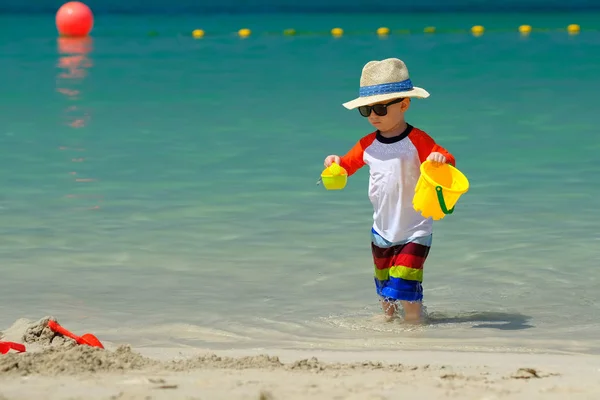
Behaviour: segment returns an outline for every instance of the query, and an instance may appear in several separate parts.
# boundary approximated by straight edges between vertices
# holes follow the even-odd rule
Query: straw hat
[[[408,69],[402,60],[395,58],[389,58],[379,61],[369,61],[363,68],[360,83],[359,97],[342,105],[348,109],[353,109],[373,103],[404,97],[412,97],[425,98],[429,97],[429,93],[425,90],[418,87],[414,87],[409,77]]]

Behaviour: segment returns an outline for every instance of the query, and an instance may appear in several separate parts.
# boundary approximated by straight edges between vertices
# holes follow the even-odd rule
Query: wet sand
[[[600,398],[600,356],[423,351],[366,351],[362,352],[269,350],[225,351],[216,354],[207,349],[132,348],[107,344],[105,350],[78,344],[49,330],[46,325],[48,317],[33,323],[21,319],[0,335],[2,340],[26,342],[28,352],[0,355],[0,399],[263,399],[390,399],[413,396],[430,399],[585,399]]]

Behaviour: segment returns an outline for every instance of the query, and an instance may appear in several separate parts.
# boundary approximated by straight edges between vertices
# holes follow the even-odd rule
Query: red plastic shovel
[[[24,352],[26,351],[26,347],[22,344],[13,342],[1,341],[0,342],[0,354],[7,354],[11,349],[16,351],[19,352]]]
[[[93,347],[98,347],[104,349],[102,344],[97,337],[92,334],[88,333],[85,334],[80,337],[75,335],[60,325],[56,321],[50,320],[48,322],[48,327],[53,331],[57,333],[70,338],[76,341],[80,345],[84,344]]]

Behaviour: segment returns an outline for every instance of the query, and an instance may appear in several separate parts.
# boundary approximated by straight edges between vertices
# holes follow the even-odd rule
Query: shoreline
[[[27,351],[23,353],[10,352],[0,356],[0,400],[42,398],[51,400],[74,399],[287,399],[391,399],[411,395],[429,399],[475,399],[479,400],[544,398],[549,399],[587,399],[600,397],[600,355],[428,350],[327,350],[319,349],[301,350],[256,348],[252,349],[213,350],[205,348],[183,347],[134,347],[105,343],[105,349],[76,344],[73,340],[52,331],[48,326],[49,316],[33,323],[21,320],[0,335],[1,340],[27,342]]]

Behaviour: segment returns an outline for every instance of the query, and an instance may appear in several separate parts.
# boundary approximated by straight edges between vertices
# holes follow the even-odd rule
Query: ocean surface
[[[434,349],[600,353],[600,211],[598,101],[600,90],[600,14],[524,15],[435,14],[395,15],[98,16],[92,38],[86,41],[57,40],[53,16],[0,16],[0,331],[21,317],[36,320],[50,314],[76,333],[91,332],[108,342],[148,346],[186,346],[222,348]],[[425,267],[425,303],[432,322],[423,328],[380,322],[369,242],[372,212],[367,196],[368,169],[353,175],[344,191],[329,192],[316,184],[326,154],[343,154],[372,127],[357,112],[345,110],[340,104],[357,96],[361,68],[368,60],[398,57],[406,61],[414,83],[429,90],[431,98],[412,102],[407,121],[426,131],[456,156],[458,168],[468,176],[472,188],[462,196],[453,214],[436,223],[432,250]],[[381,26],[414,31],[378,39],[374,29]],[[522,38],[516,29],[521,23],[544,29]],[[482,37],[474,37],[467,30],[478,23],[488,28]],[[335,39],[326,33],[336,25],[346,29],[347,35]],[[568,35],[564,27],[572,23],[582,24],[580,35]],[[253,36],[242,40],[234,34],[240,28],[252,28]],[[204,28],[207,37],[195,41],[189,34],[195,28]],[[286,38],[280,32],[291,27],[304,34]],[[436,26],[440,33],[420,34],[424,26]]]
[[[129,0],[125,2],[120,0],[87,0],[84,2],[97,13],[120,14],[183,14],[190,13],[201,14],[217,12],[221,13],[238,14],[274,12],[314,12],[363,13],[366,8],[363,0],[304,0],[300,2],[296,0],[222,0],[215,2],[192,0]],[[563,12],[600,10],[600,4],[595,0],[522,0],[502,0],[501,2],[492,0],[404,0],[400,2],[394,2],[383,0],[370,0],[368,10],[376,10],[381,13],[394,12],[455,12],[460,11],[473,12],[526,11]],[[23,14],[40,13],[53,13],[66,2],[62,0],[3,0],[0,4],[0,13],[19,13]]]

